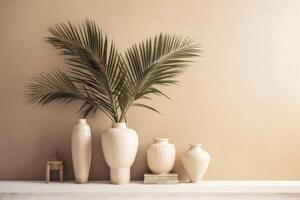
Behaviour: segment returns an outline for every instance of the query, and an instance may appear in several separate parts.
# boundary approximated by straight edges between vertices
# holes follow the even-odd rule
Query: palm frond
[[[157,86],[174,84],[177,82],[176,78],[192,60],[189,59],[199,56],[200,49],[198,45],[188,37],[181,37],[162,34],[135,45],[125,51],[124,57],[119,53],[113,41],[109,41],[107,37],[95,23],[91,20],[87,20],[81,24],[76,26],[69,22],[52,25],[49,29],[51,36],[47,37],[46,41],[53,46],[63,55],[68,66],[66,73],[59,71],[43,74],[33,80],[27,88],[27,93],[31,98],[31,102],[44,105],[54,101],[64,102],[68,103],[75,100],[83,101],[79,111],[84,117],[100,109],[114,122],[119,122],[123,121],[130,106],[137,106],[149,109],[155,112],[160,113],[155,108],[141,103],[135,103],[140,99],[151,99],[152,94],[169,98],[166,94],[161,91]]]
[[[26,94],[30,97],[31,102],[34,103],[43,105],[48,104],[55,101],[69,103],[73,101],[78,100],[83,102],[83,104],[79,110],[80,113],[85,117],[91,113],[99,109],[101,110],[111,118],[112,113],[112,109],[109,102],[96,97],[93,92],[89,91],[85,88],[79,88],[71,79],[66,73],[60,71],[56,71],[51,73],[43,73],[38,77],[34,78],[32,82],[27,86]]]
[[[132,106],[134,106],[146,108],[151,110],[159,114],[161,114],[159,111],[152,107],[141,103],[133,103]]]
[[[51,73],[46,73],[42,74],[38,77],[33,79],[33,80],[27,87],[27,93],[30,97],[32,103],[43,104],[47,104],[55,100],[59,101],[68,102],[81,99],[81,95],[79,91],[73,83],[65,73],[60,71],[57,71],[50,74]]]
[[[48,29],[52,35],[45,40],[61,52],[60,53],[66,57],[66,62],[70,67],[68,71],[72,80],[85,86],[86,90],[95,94],[96,99],[110,102],[110,108],[109,113],[113,119],[113,121],[117,121],[118,115],[117,106],[118,108],[117,93],[116,93],[122,74],[119,65],[119,54],[113,42],[109,43],[107,38],[96,24],[92,20],[87,20],[81,25],[75,26],[70,23],[66,24],[63,23],[54,25]]]
[[[174,79],[182,73],[184,68],[191,62],[190,58],[199,56],[200,50],[199,46],[194,41],[187,37],[181,37],[161,34],[153,38],[148,39],[144,42],[134,45],[125,52],[125,57],[123,60],[127,66],[127,73],[126,80],[129,88],[126,90],[130,91],[130,98],[128,98],[126,103],[125,114],[122,114],[121,121],[129,108],[135,100],[142,98],[151,98],[148,96],[153,94],[168,97],[156,87],[160,85],[169,85],[174,84],[178,81]]]

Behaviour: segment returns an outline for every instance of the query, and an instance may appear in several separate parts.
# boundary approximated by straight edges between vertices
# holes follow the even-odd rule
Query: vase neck
[[[81,125],[87,125],[86,119],[79,119],[78,124]]]
[[[113,123],[112,126],[114,128],[127,128],[127,123],[121,122],[123,123]]]
[[[189,149],[193,149],[200,148],[201,149],[202,148],[202,144],[198,144],[192,143],[193,144],[189,144]]]
[[[154,138],[153,141],[153,143],[168,143],[168,139],[166,138]]]

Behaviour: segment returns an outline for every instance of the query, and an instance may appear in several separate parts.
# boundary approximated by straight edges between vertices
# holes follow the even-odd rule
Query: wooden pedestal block
[[[57,160],[53,161],[47,161],[46,168],[46,181],[47,183],[50,182],[50,174],[51,170],[59,170],[59,177],[60,182],[63,182],[63,161],[60,161]]]

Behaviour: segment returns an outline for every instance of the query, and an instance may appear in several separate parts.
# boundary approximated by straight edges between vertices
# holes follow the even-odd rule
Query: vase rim
[[[156,142],[167,142],[170,140],[167,138],[154,138],[153,140],[154,144]]]
[[[120,127],[125,128],[127,127],[127,123],[123,122],[119,122],[115,123],[112,123],[112,127],[115,128],[116,128]]]
[[[85,118],[81,118],[77,121],[81,124],[87,124],[87,122]]]
[[[202,147],[202,144],[198,143],[190,143],[189,145],[191,148]]]

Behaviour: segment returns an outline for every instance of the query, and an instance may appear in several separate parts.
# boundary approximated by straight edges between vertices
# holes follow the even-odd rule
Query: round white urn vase
[[[130,169],[135,160],[137,152],[138,146],[138,138],[137,134],[133,129],[127,128],[126,123],[114,123],[113,126],[102,134],[102,145],[105,161],[109,165],[110,169],[110,175],[111,183],[116,184],[126,184],[130,182]]]
[[[188,150],[184,152],[181,156],[181,160],[186,171],[191,181],[192,182],[196,183],[202,180],[203,177],[207,169],[210,160],[210,156],[207,152],[202,149],[202,145],[200,144],[190,144],[190,146]]]
[[[77,183],[84,183],[88,181],[89,174],[90,170],[91,160],[91,131],[89,126],[86,121],[86,119],[79,119],[79,122],[73,128],[72,136],[71,138],[71,142],[72,158],[75,177]]]
[[[170,172],[173,168],[175,163],[175,145],[168,142],[168,139],[162,138],[155,138],[157,139],[153,139],[153,143],[150,146],[147,151],[147,160],[149,168],[153,173],[158,174],[166,174]]]

